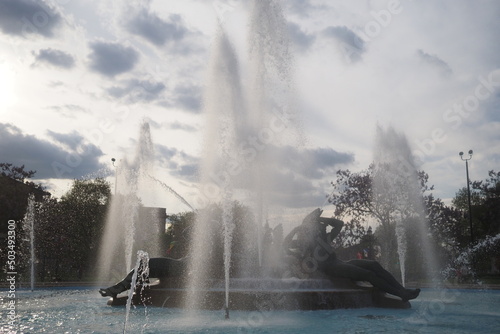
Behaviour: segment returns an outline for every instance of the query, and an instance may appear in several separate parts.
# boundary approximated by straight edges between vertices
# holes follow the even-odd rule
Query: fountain
[[[263,259],[270,257],[263,239],[269,215],[296,201],[293,193],[286,193],[290,202],[284,201],[285,195],[275,180],[284,179],[293,184],[293,173],[288,165],[286,150],[300,146],[303,138],[293,106],[292,61],[287,38],[287,26],[278,2],[274,0],[253,2],[250,20],[248,57],[239,57],[223,27],[219,26],[213,47],[205,96],[204,110],[206,117],[204,144],[200,168],[200,195],[197,200],[197,207],[207,209],[197,211],[197,220],[193,229],[188,268],[188,279],[163,279],[145,291],[153,305],[185,308],[191,311],[202,309],[224,309],[228,319],[230,310],[293,309],[307,309],[382,306],[408,308],[410,303],[386,297],[373,289],[360,286],[346,279],[330,279],[318,271],[302,274],[285,269],[274,275],[263,271]],[[245,257],[238,261],[246,265],[231,268],[235,262],[231,253],[234,227],[233,201],[240,201],[251,208],[254,225],[245,231],[247,242],[240,246]],[[214,258],[214,245],[219,245],[218,236],[222,232],[223,260]],[[220,215],[210,208],[210,203],[219,203]],[[119,297],[110,301],[111,306],[123,304]],[[284,266],[281,259],[275,266]],[[279,246],[275,251],[281,253]],[[304,164],[309,161],[297,161]],[[249,73],[242,73],[247,68]]]
[[[270,153],[271,142],[285,144],[284,134],[293,132],[287,96],[289,92],[289,76],[287,72],[289,53],[285,37],[286,26],[279,7],[275,1],[256,1],[252,10],[249,42],[251,50],[248,62],[250,66],[241,66],[233,46],[223,28],[219,27],[213,51],[205,99],[205,113],[207,117],[205,144],[200,174],[201,194],[200,202],[221,202],[224,239],[224,269],[226,297],[225,305],[227,309],[229,301],[229,278],[231,259],[232,219],[231,204],[237,198],[250,206],[256,219],[256,229],[249,237],[257,242],[258,265],[262,265],[262,228],[270,206],[275,204],[275,200],[272,196],[271,173],[284,163]],[[187,304],[187,308],[193,308],[201,302],[199,292],[207,280],[209,268],[215,264],[207,258],[212,241],[205,236],[213,234],[208,230],[215,224],[210,224],[210,215],[200,216],[196,225],[192,242],[194,248],[190,270],[193,274],[191,279]],[[240,71],[250,67],[249,84],[242,85]],[[286,116],[287,125],[277,123],[276,115]],[[248,249],[242,253],[252,253],[253,249]],[[244,245],[251,248],[255,245]],[[249,87],[246,91],[241,87]]]
[[[144,289],[147,285],[149,270],[148,265],[149,257],[148,253],[140,250],[137,253],[137,258],[136,263],[134,267],[134,273],[132,277],[131,284],[132,287],[136,287],[137,283],[140,282],[141,284],[140,289]],[[126,306],[126,314],[123,331],[124,334],[127,332],[127,326],[129,322],[129,317],[135,288],[129,290]]]
[[[374,203],[385,218],[382,222],[383,232],[381,236],[381,245],[383,254],[391,254],[392,247],[388,244],[392,238],[392,230],[395,230],[397,245],[397,251],[402,281],[405,285],[407,253],[407,241],[409,225],[413,224],[417,227],[412,238],[416,238],[421,246],[422,256],[425,262],[426,276],[433,281],[437,281],[438,266],[435,260],[434,251],[428,236],[428,223],[426,218],[416,166],[412,156],[410,147],[404,134],[398,132],[392,127],[384,129],[378,125],[374,160],[375,164],[373,187],[373,195]],[[390,258],[385,255],[385,262],[382,263],[384,267],[389,267]]]
[[[148,195],[152,193],[153,171],[154,153],[149,124],[145,122],[141,125],[136,155],[132,163],[123,158],[116,167],[115,194],[112,199],[101,244],[100,255],[98,264],[100,281],[113,281],[122,275],[124,269],[132,268],[133,257],[140,249],[147,249],[152,256],[160,256],[161,252],[160,238],[163,227],[159,221],[158,213],[143,208],[138,194],[147,190]]]
[[[140,291],[132,289],[124,299],[128,303],[124,325],[121,309],[106,309],[96,291],[83,288],[28,291],[18,291],[15,297],[15,310],[17,314],[12,323],[0,323],[3,329],[22,332],[78,332],[107,332],[132,331],[131,327],[142,327],[142,332],[225,333],[232,332],[331,333],[333,325],[338,332],[370,332],[378,329],[385,332],[409,332],[480,333],[497,331],[499,313],[490,305],[498,305],[499,291],[425,291],[415,302],[420,310],[380,309],[366,308],[372,306],[387,306],[388,301],[381,302],[381,294],[346,280],[330,280],[320,276],[300,276],[291,270],[285,271],[280,278],[260,270],[267,257],[265,235],[267,219],[283,197],[273,183],[276,173],[286,174],[288,170],[282,154],[277,154],[285,145],[300,144],[300,136],[291,102],[290,57],[285,39],[285,23],[276,1],[256,0],[252,11],[249,59],[241,65],[228,37],[221,28],[215,46],[211,65],[212,73],[206,96],[207,134],[201,174],[200,196],[197,207],[219,201],[222,212],[220,216],[208,209],[199,218],[194,236],[189,276],[176,280],[161,280],[145,289],[142,297]],[[155,241],[141,244],[140,232],[144,230],[149,238],[156,233],[156,225],[139,227],[136,223],[140,212],[139,190],[149,180],[159,184],[170,193],[177,194],[167,185],[154,177],[151,170],[152,146],[148,124],[141,125],[138,154],[133,162],[123,161],[117,166],[117,186],[104,239],[100,267],[116,278],[132,265],[134,253],[139,246],[157,257]],[[384,204],[392,201],[381,194],[394,191],[405,200],[416,196],[413,174],[415,170],[404,137],[391,130],[379,131],[377,155],[380,163],[388,164],[395,173],[393,178],[379,171],[377,185],[388,187],[376,190]],[[249,253],[247,267],[235,268],[231,245],[238,236],[232,223],[234,210],[232,203],[237,199],[251,206],[255,225],[248,229],[248,243],[241,247]],[[418,220],[421,216],[414,206],[396,199],[400,211],[392,218],[397,226],[401,264],[407,259],[404,252],[406,222]],[[223,265],[214,268],[210,257],[211,234],[223,234]],[[145,296],[155,308],[149,309],[147,329],[140,317],[135,318],[133,305],[143,304]],[[139,252],[133,283],[139,274],[148,272],[139,266],[147,261],[148,255]],[[185,307],[199,309],[195,317],[186,317]],[[409,306],[394,300],[390,305],[396,308]],[[251,69],[249,75],[241,75],[241,68]],[[400,192],[396,185],[409,187],[407,192]],[[211,278],[214,269],[223,277]],[[347,310],[324,310],[335,308],[358,308]],[[242,85],[243,78],[249,79],[250,84]],[[111,304],[123,300],[118,297],[111,300]],[[319,310],[318,312],[300,312],[296,310]],[[224,308],[226,316],[227,321],[220,316]],[[498,236],[487,242],[498,241]]]
[[[196,211],[195,210],[188,201],[173,189],[169,186],[160,180],[150,175],[145,175],[149,178],[154,181],[158,184],[164,189],[168,191],[169,193],[174,195],[180,201],[191,210],[194,211]]]
[[[28,198],[28,204],[25,216],[23,222],[23,231],[29,235],[30,253],[30,285],[31,291],[34,291],[35,283],[35,256],[34,233],[34,225],[36,212],[35,209],[35,199],[34,194],[30,194]]]
[[[491,254],[497,254],[500,247],[500,234],[493,236],[488,236],[484,239],[478,241],[473,245],[459,254],[452,263],[447,266],[442,272],[445,279],[453,279],[462,280],[460,279],[468,280],[475,283],[482,284],[477,278],[475,272],[474,272],[472,263],[482,256],[482,253]]]

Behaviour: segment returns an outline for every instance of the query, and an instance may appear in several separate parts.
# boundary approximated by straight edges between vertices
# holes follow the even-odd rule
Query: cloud
[[[37,53],[33,52],[36,62],[44,63],[58,67],[69,69],[75,67],[75,60],[72,55],[64,52],[64,51],[48,48],[46,49],[42,49]]]
[[[324,188],[335,176],[340,165],[348,164],[354,162],[354,155],[349,153],[342,153],[330,148],[313,148],[301,149],[291,146],[280,146],[268,145],[262,153],[267,157],[273,157],[263,164],[266,175],[261,175],[264,179],[265,190],[269,195],[270,204],[277,204],[295,208],[321,205],[325,200],[327,192]],[[225,178],[224,169],[224,165],[239,166],[233,169],[239,171],[234,177],[233,181],[240,187],[244,189],[254,189],[256,180],[252,178],[253,172],[246,168],[252,168],[252,162],[244,161],[245,157],[239,158],[235,156],[236,161],[220,161],[216,171],[210,176],[210,180],[219,186],[223,185]]]
[[[177,130],[182,130],[188,132],[196,132],[197,130],[197,128],[193,126],[186,123],[180,123],[179,121],[175,121],[173,122],[168,124],[167,127],[168,129]]]
[[[31,135],[23,134],[19,128],[11,124],[0,123],[0,155],[3,162],[7,162],[16,165],[25,165],[27,169],[36,170],[35,179],[58,178],[64,179],[81,177],[105,168],[106,167],[97,160],[104,154],[99,148],[92,144],[85,143],[83,137],[75,131],[69,134],[61,134],[49,131],[49,136],[54,139],[64,147],[62,147]]]
[[[326,198],[326,194],[323,189],[323,184],[328,184],[335,175],[340,165],[348,164],[354,162],[354,155],[350,153],[343,153],[327,147],[300,149],[290,146],[278,147],[270,145],[268,154],[280,162],[277,169],[271,166],[268,187],[272,194],[273,200],[278,204],[296,208],[321,205]]]
[[[321,148],[299,149],[291,146],[279,147],[271,145],[267,147],[267,155],[275,158],[280,161],[279,169],[271,163],[267,169],[270,174],[266,186],[275,204],[285,205],[289,207],[298,207],[319,206],[326,199],[326,192],[320,184],[328,184],[334,176],[340,165],[351,163],[355,160],[353,154],[338,152],[330,148]],[[168,169],[171,175],[190,182],[198,182],[200,161],[198,157],[192,156],[174,147],[169,147],[159,144],[155,144],[156,159],[164,168]],[[247,176],[248,172],[244,167],[240,174],[235,175],[239,187],[251,187],[252,178]],[[212,181],[218,184],[216,173]],[[245,163],[243,167],[249,165]]]
[[[51,131],[52,130],[47,130],[47,134],[53,139],[57,142],[68,148],[72,150],[77,150],[80,145],[84,142],[84,138],[80,134],[75,131],[71,133],[67,134],[63,134]]]
[[[339,43],[338,45],[341,51],[346,58],[353,62],[361,60],[362,54],[366,52],[365,43],[358,35],[351,30],[345,26],[331,26],[323,29],[323,35],[335,39]]]
[[[179,107],[185,110],[197,113],[201,111],[201,102],[202,98],[201,87],[194,85],[179,85],[174,89],[173,96],[173,106]]]
[[[298,149],[291,146],[287,146],[283,147],[270,147],[271,154],[281,161],[283,161],[287,169],[296,174],[308,179],[316,179],[316,180],[335,175],[337,169],[339,164],[346,164],[354,162],[354,155],[349,153],[342,153],[330,148],[322,148]]]
[[[182,179],[193,182],[198,181],[199,159],[173,147],[169,147],[159,144],[155,144],[156,157],[159,163],[168,169],[171,175],[182,178]]]
[[[119,99],[124,98],[130,102],[149,102],[157,100],[162,97],[166,87],[163,83],[153,80],[140,80],[136,78],[124,81],[121,86],[113,86],[105,90],[112,96]]]
[[[201,105],[202,95],[200,87],[196,85],[188,83],[179,84],[175,88],[167,90],[167,85],[151,77],[146,79],[139,79],[135,78],[121,81],[116,85],[107,88],[106,91],[111,97],[124,100],[131,103],[141,102],[146,103],[154,102],[163,107],[168,108],[177,108],[194,113],[199,113],[201,109]]]
[[[45,1],[37,0],[2,0],[0,3],[0,29],[4,34],[28,38],[28,35],[39,35],[50,38],[54,36],[56,28],[61,24],[62,20],[61,14],[54,8],[48,5]]]
[[[486,123],[490,124],[493,123],[500,123],[500,112],[498,112],[500,109],[500,89],[497,89],[497,91],[493,93],[490,99],[484,102],[483,103],[482,105],[484,112]]]
[[[328,7],[324,5],[322,5],[312,4],[311,1],[307,0],[286,0],[285,5],[289,11],[297,15],[304,17],[308,17],[310,12],[314,10],[324,10]]]
[[[274,170],[270,179],[272,180],[270,184],[271,188],[272,188],[271,195],[274,204],[291,208],[300,208],[313,206],[318,207],[325,201],[327,193],[322,191],[322,187],[318,186],[308,179],[300,177],[290,172],[283,172],[276,170]]]
[[[166,129],[171,130],[179,130],[189,132],[197,132],[198,130],[196,127],[186,123],[182,123],[177,120],[174,121],[169,123],[159,123],[153,120],[148,118],[147,121],[150,125],[151,128],[154,128],[158,130],[162,130]]]
[[[159,104],[166,108],[177,108],[193,113],[201,113],[202,97],[201,88],[194,84],[185,83],[183,84],[177,85],[174,89],[169,91],[169,95],[165,101],[161,101]]]
[[[289,35],[290,37],[292,42],[297,46],[298,46],[299,50],[305,50],[309,48],[315,40],[315,36],[307,33],[303,32],[298,24],[289,21],[288,26]]]
[[[420,59],[421,59],[426,63],[434,67],[440,71],[442,73],[446,75],[450,75],[452,74],[452,70],[450,66],[444,61],[435,55],[431,55],[427,53],[420,49],[416,51]]]
[[[139,60],[139,53],[134,48],[125,46],[118,43],[101,41],[94,41],[89,44],[92,51],[89,56],[90,63],[89,65],[90,69],[96,72],[109,77],[113,77],[116,75],[132,70]]]
[[[182,19],[179,15],[173,14],[169,16],[168,21],[161,18],[155,13],[148,10],[150,9],[143,8],[135,15],[130,18],[130,20],[126,21],[124,25],[128,32],[130,33],[144,38],[151,43],[157,46],[162,46],[170,42],[181,40],[186,35],[187,30],[183,25]]]

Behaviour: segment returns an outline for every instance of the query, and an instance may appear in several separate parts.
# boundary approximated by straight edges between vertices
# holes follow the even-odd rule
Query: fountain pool
[[[133,307],[128,320],[127,333],[301,333],[313,333],[317,334],[337,332],[349,333],[496,333],[500,325],[500,290],[489,290],[423,289],[419,298],[412,302],[412,309],[392,309],[370,308],[309,311],[231,311],[231,319],[225,320],[223,310],[211,311],[199,311],[187,315],[182,309],[150,307]],[[122,333],[125,319],[125,307],[112,307],[105,305],[95,288],[56,288],[31,291],[19,289],[16,293],[16,317],[13,330],[19,333]],[[2,315],[7,313],[7,291],[0,292]],[[2,316],[0,320],[0,332],[8,334],[9,326],[6,317]]]

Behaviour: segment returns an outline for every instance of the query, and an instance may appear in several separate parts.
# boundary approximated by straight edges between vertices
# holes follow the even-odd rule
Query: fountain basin
[[[482,286],[483,290],[477,289],[423,289],[418,299],[412,301],[412,309],[367,308],[308,311],[231,311],[229,320],[225,319],[221,310],[200,310],[191,315],[184,310],[176,308],[140,307],[131,309],[128,333],[146,333],[155,334],[168,333],[199,334],[276,333],[299,334],[306,333],[325,334],[334,332],[343,333],[368,333],[477,334],[498,332],[500,290],[484,290],[487,286]],[[28,289],[16,290],[16,319],[12,330],[22,333],[122,333],[125,314],[125,308],[107,306],[95,287],[45,288],[32,292]],[[0,317],[0,328],[6,332],[10,329],[6,317]],[[1,307],[5,310],[8,292],[3,289],[0,293],[0,300],[4,301]]]
[[[395,308],[404,309],[411,308],[411,304],[396,297],[391,297],[368,284],[360,283],[355,283],[347,279],[337,278],[333,280],[327,279],[254,279],[250,278],[238,279],[232,278],[230,282],[229,299],[229,310],[304,310],[339,309],[372,307]],[[138,287],[134,293],[132,305],[147,305],[172,308],[181,308],[185,306],[188,289],[180,285],[181,282],[172,280],[164,280],[145,287]],[[219,310],[224,308],[225,302],[224,280],[212,280],[207,283],[205,288],[199,290],[201,301],[197,308],[208,310]],[[123,294],[108,300],[108,305],[115,306],[126,305],[127,295]]]

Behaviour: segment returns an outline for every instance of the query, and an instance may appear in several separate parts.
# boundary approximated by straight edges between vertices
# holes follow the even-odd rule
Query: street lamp
[[[462,160],[466,162],[466,168],[467,186],[468,204],[469,216],[470,232],[471,238],[471,242],[472,244],[474,240],[472,223],[471,202],[470,185],[468,167],[468,161],[472,158],[473,152],[473,150],[469,150],[468,153],[469,157],[468,158],[464,158],[464,152],[459,152],[459,156],[460,156]]]
[[[116,159],[115,158],[111,158],[112,164],[114,168],[115,166],[115,185],[114,189],[115,187],[114,192],[116,196],[117,186],[117,172],[115,164]]]

